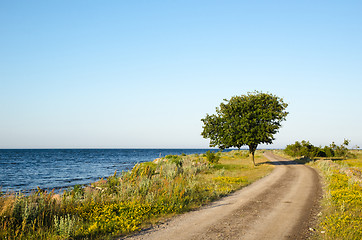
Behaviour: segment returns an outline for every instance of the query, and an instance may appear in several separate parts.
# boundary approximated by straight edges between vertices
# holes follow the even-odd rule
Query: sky
[[[274,94],[284,99],[288,106],[289,115],[276,135],[273,144],[259,146],[263,148],[282,148],[296,141],[308,140],[315,145],[328,145],[333,141],[340,145],[345,138],[351,140],[351,146],[362,146],[362,44],[362,1],[213,1],[176,0],[168,1],[104,1],[86,0],[26,1],[0,1],[0,148],[207,148],[210,140],[201,138],[202,120],[207,114],[213,114],[223,100],[257,90]]]

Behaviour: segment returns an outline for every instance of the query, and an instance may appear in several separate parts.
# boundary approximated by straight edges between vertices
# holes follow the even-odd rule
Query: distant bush
[[[175,164],[178,167],[176,168],[181,168],[183,163],[182,157],[181,157],[177,155],[167,155],[164,157],[170,161],[170,162]]]
[[[320,150],[320,148],[314,146],[308,141],[302,140],[304,141],[300,142],[296,141],[294,144],[288,145],[287,146],[284,151],[285,151],[285,153],[293,157],[300,157],[302,156],[312,158],[317,156]]]
[[[220,156],[218,155],[213,152],[207,151],[205,154],[207,161],[211,164],[215,164],[219,162]]]
[[[284,151],[287,155],[294,157],[304,157],[311,158],[311,159],[315,157],[341,157],[346,158],[350,155],[349,151],[347,147],[349,144],[350,140],[345,139],[343,143],[339,146],[338,146],[333,142],[328,146],[321,147],[317,147],[313,145],[308,141],[302,140],[304,141],[299,142],[297,141],[293,144],[287,145],[287,146]]]

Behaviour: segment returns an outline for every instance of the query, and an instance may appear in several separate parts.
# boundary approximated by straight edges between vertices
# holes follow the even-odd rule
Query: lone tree
[[[216,108],[216,114],[211,115],[207,114],[205,118],[201,120],[204,124],[201,135],[205,138],[210,138],[210,147],[218,147],[222,149],[233,147],[239,148],[245,145],[249,146],[249,151],[252,155],[253,163],[255,167],[254,155],[258,145],[263,143],[267,144],[271,144],[274,139],[274,135],[281,126],[281,122],[286,119],[288,112],[284,111],[289,104],[284,103],[283,99],[271,94],[255,91],[244,95],[232,97],[230,100],[224,99],[225,102],[221,103],[219,108]]]

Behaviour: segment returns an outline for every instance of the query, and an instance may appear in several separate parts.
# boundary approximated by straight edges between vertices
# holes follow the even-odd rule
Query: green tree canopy
[[[267,144],[271,144],[274,139],[274,135],[281,126],[281,122],[285,119],[288,113],[285,110],[288,105],[282,101],[283,99],[271,94],[254,91],[245,95],[231,97],[230,100],[224,99],[225,102],[221,103],[219,108],[216,108],[216,114],[211,115],[207,114],[205,118],[201,120],[204,124],[201,135],[205,138],[210,138],[210,147],[218,147],[222,149],[233,147],[239,148],[247,144],[252,155],[254,164],[254,154],[258,145],[263,143]]]

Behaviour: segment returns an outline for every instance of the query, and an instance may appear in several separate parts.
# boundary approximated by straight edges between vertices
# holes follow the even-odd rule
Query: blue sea
[[[115,171],[120,172],[132,169],[134,164],[153,160],[158,157],[173,154],[179,155],[183,153],[187,154],[204,153],[209,149],[0,149],[0,187],[2,187],[2,192],[13,191],[20,191],[27,192],[38,187],[50,190],[55,189],[58,191],[79,184],[88,184],[103,178],[113,175]]]

